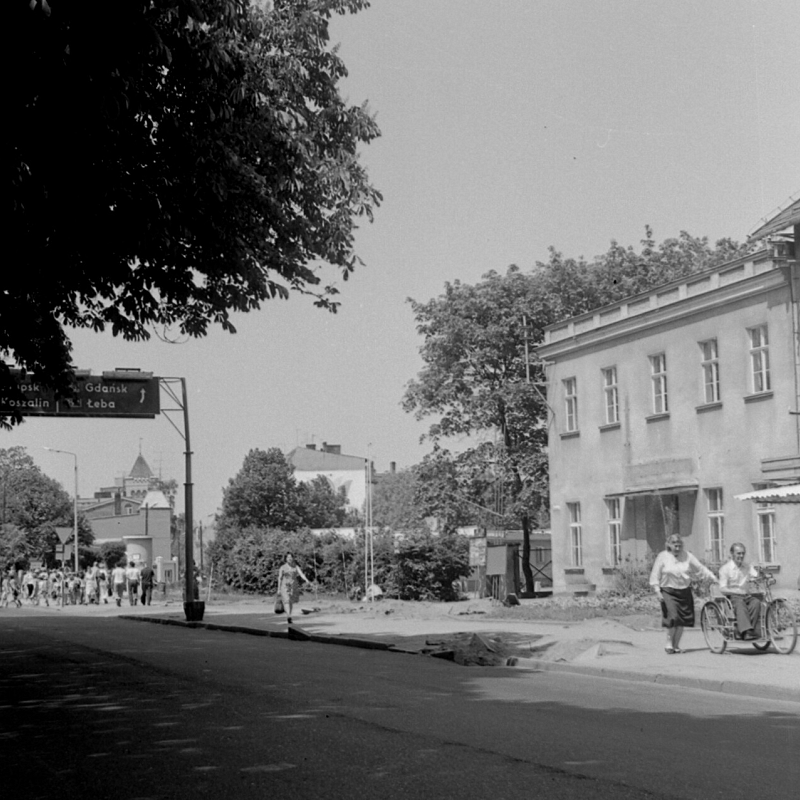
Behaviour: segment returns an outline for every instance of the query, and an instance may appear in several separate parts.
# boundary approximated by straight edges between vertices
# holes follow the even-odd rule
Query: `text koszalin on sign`
[[[0,413],[14,411],[27,416],[73,416],[134,417],[151,418],[160,413],[159,379],[150,373],[134,372],[106,372],[99,376],[78,373],[75,377],[75,396],[70,399],[57,399],[52,391],[40,385],[33,376],[18,379],[22,398],[0,397]]]

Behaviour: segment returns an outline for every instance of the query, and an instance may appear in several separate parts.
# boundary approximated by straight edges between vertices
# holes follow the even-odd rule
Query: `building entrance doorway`
[[[670,535],[677,534],[685,538],[691,537],[696,497],[696,492],[668,493],[664,492],[626,498],[624,530],[627,538],[635,540],[634,557],[639,558],[644,557],[647,551],[657,553],[664,550],[666,540]]]

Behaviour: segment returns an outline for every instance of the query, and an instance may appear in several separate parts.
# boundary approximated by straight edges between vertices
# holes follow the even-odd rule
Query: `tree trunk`
[[[534,591],[534,582],[533,571],[530,564],[531,547],[530,534],[531,525],[530,524],[530,518],[528,514],[523,514],[521,518],[523,535],[522,560],[522,570],[525,581],[525,592],[532,594]]]

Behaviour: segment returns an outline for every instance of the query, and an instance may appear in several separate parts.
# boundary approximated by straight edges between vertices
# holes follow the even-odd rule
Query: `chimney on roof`
[[[326,442],[322,442],[322,451],[333,454],[341,455],[341,445],[335,444],[329,444]]]
[[[391,460],[390,465],[390,473],[394,474],[396,471],[396,462]]]
[[[316,450],[316,445],[313,443],[305,445],[306,449],[315,450]]]

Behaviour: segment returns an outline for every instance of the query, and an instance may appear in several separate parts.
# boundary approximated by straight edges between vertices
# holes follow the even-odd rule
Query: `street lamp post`
[[[73,513],[73,530],[74,552],[74,566],[76,577],[79,571],[78,534],[78,465],[77,454],[72,452],[48,447],[44,447],[45,450],[52,452],[70,455],[74,458],[74,490]]]

